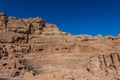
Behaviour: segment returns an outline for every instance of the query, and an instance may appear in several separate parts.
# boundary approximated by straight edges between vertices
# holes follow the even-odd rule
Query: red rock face
[[[6,79],[11,80],[15,78],[15,79],[20,80],[18,79],[27,80],[119,80],[120,70],[120,35],[113,37],[115,36],[109,36],[103,37],[100,35],[97,36],[83,35],[74,36],[68,33],[60,31],[56,25],[47,23],[42,20],[44,19],[38,18],[40,17],[27,19],[21,18],[21,19],[14,17],[9,17],[4,14],[5,13],[0,13],[0,80]]]

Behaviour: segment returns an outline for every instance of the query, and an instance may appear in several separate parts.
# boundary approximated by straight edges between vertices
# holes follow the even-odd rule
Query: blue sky
[[[70,33],[75,35],[77,34],[81,34],[98,35],[96,34],[109,35],[107,34],[115,35],[120,33],[120,0],[0,0],[0,12],[4,12],[9,16],[15,16],[20,18],[37,17],[37,16],[41,17],[47,22],[55,24],[60,28],[60,30],[67,32],[71,32]]]

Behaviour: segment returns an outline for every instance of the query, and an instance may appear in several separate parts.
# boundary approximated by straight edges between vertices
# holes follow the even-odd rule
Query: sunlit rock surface
[[[45,22],[43,19],[38,17],[34,18],[29,18],[27,19],[23,18],[9,17],[4,13],[0,13],[0,80],[53,80],[119,80],[120,78],[120,33],[116,36],[111,36],[111,35],[103,37],[102,35],[95,36],[85,35],[80,35],[74,36],[69,33],[65,32],[62,32],[56,25]]]

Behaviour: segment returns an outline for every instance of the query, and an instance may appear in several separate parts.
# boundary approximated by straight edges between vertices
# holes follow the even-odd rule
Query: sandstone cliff
[[[107,36],[103,37],[102,35],[94,36],[86,35],[82,35],[74,36],[69,33],[63,32],[59,29],[56,25],[45,22],[43,19],[38,17],[34,18],[29,18],[27,19],[23,18],[9,17],[4,13],[0,13],[0,80],[6,79],[11,80],[17,79],[18,80],[119,80],[120,78],[120,35],[114,36]]]

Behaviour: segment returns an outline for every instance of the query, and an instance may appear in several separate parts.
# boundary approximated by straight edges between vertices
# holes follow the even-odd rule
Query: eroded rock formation
[[[102,35],[94,36],[86,35],[82,35],[74,36],[69,33],[64,32],[60,31],[56,25],[45,22],[44,20],[38,17],[34,18],[25,19],[23,18],[9,17],[5,14],[4,13],[0,13],[0,80],[6,79],[11,80],[15,78],[15,79],[19,80],[119,80],[120,78],[120,35],[114,36],[107,36],[103,37]]]

